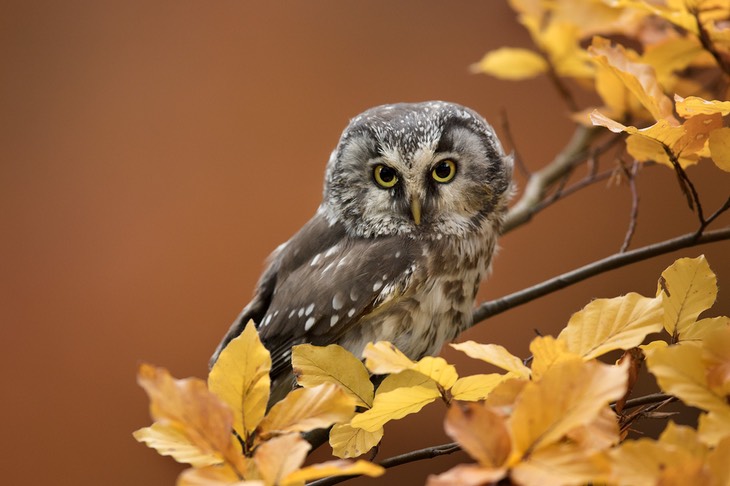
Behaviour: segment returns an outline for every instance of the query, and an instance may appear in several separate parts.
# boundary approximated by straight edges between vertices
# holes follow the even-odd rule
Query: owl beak
[[[416,225],[420,225],[421,219],[421,202],[418,196],[414,195],[411,199],[411,210],[414,221]]]

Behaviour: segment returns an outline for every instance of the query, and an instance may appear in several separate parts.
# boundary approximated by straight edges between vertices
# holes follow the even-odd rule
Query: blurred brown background
[[[146,397],[134,382],[137,365],[144,361],[167,367],[178,377],[206,375],[208,356],[252,291],[266,255],[308,219],[318,205],[325,162],[347,120],[367,107],[388,102],[445,99],[470,105],[498,126],[500,110],[507,111],[519,152],[534,170],[552,158],[573,130],[560,101],[545,78],[514,84],[468,73],[467,66],[498,45],[528,45],[527,36],[503,1],[246,2],[242,1],[5,1],[0,5],[0,169],[2,353],[2,466],[4,484],[171,485],[180,467],[133,440],[130,432],[149,423]],[[629,219],[630,197],[627,187],[599,184],[546,210],[532,223],[505,236],[492,279],[482,288],[481,299],[498,297],[617,251]],[[631,291],[653,294],[659,273],[677,257],[706,253],[721,282],[719,313],[729,314],[730,244],[719,243],[660,257],[594,279],[493,318],[460,338],[501,343],[524,357],[534,329],[553,334],[592,297],[611,297]],[[694,230],[695,223],[669,170],[652,167],[640,175],[641,207],[635,246]],[[420,415],[389,425],[380,458],[448,440],[441,430],[443,407],[435,403]],[[379,484],[422,484],[428,472],[439,472],[466,458],[461,454],[393,469]],[[705,164],[691,169],[707,208],[717,207],[730,188],[730,177]],[[484,370],[478,364],[446,350],[464,374]],[[729,224],[727,215],[714,226]]]

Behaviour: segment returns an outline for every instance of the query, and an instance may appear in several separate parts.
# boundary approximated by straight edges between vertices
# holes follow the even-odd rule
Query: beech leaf
[[[303,344],[292,348],[292,365],[298,384],[304,387],[311,387],[326,383],[331,383],[337,385],[346,393],[354,398],[357,406],[371,407],[374,394],[374,388],[367,370],[360,360],[339,345],[334,344],[324,347]]]
[[[480,374],[459,378],[450,390],[453,399],[464,401],[475,401],[484,399],[502,382],[513,377],[509,374],[505,375],[495,373],[491,374]]]
[[[355,462],[343,460],[334,460],[312,465],[301,469],[290,474],[282,481],[282,486],[301,484],[306,481],[332,476],[361,475],[372,477],[379,477],[386,471],[383,467],[364,460],[359,460]]]
[[[388,421],[400,419],[407,415],[418,412],[426,405],[441,397],[435,382],[431,381],[422,385],[406,388],[402,387],[385,393],[379,393],[375,396],[373,408],[355,416],[350,423],[351,427],[361,428],[369,432],[374,432],[378,430]]]
[[[300,468],[304,462],[311,447],[309,443],[298,434],[288,434],[267,440],[258,446],[253,459],[259,474],[266,484],[271,486],[283,484],[286,477]]]
[[[503,466],[510,455],[511,447],[510,435],[505,423],[505,419],[482,403],[458,403],[451,406],[447,414],[444,427],[447,434],[459,444],[470,456],[478,461],[480,465],[489,468],[499,468]]]
[[[604,453],[586,450],[574,444],[554,444],[546,448],[541,449],[533,453],[525,460],[515,465],[512,469],[510,474],[517,484],[525,486],[542,486],[548,484],[571,486],[569,485],[599,484],[607,482],[611,472],[610,462]]]
[[[473,341],[468,341],[461,343],[453,343],[449,345],[453,348],[463,352],[472,358],[484,361],[512,373],[517,376],[526,378],[530,376],[530,369],[524,365],[521,359],[511,354],[507,349],[502,346],[494,344],[480,344]]]
[[[134,432],[133,435],[136,440],[144,443],[149,447],[154,449],[161,455],[166,456],[170,456],[178,462],[182,463],[186,463],[198,468],[222,463],[223,459],[220,453],[202,452],[200,446],[191,442],[189,437],[185,434],[184,430],[174,425],[157,422],[148,427],[143,428]]]
[[[270,391],[270,377],[271,361],[270,354],[262,344],[252,319],[247,324],[242,333],[234,339],[224,348],[209,374],[208,379],[208,388],[230,406],[233,411],[234,422],[233,427],[244,439],[248,438],[260,423],[265,413]]]
[[[361,428],[357,428],[347,424],[335,424],[330,432],[329,439],[329,443],[333,450],[333,455],[340,458],[352,458],[360,456],[370,450],[379,443],[383,436],[384,431],[382,427],[372,432],[367,431]]]
[[[472,71],[488,74],[501,79],[510,80],[520,80],[532,78],[540,74],[545,73],[548,69],[548,64],[544,58],[535,52],[526,49],[518,48],[503,47],[489,52],[477,63],[472,66]]]
[[[713,162],[717,165],[717,167],[726,172],[730,172],[730,127],[723,127],[712,131],[709,136],[709,148]]]

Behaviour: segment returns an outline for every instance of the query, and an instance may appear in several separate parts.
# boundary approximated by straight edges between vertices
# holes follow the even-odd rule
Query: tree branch
[[[531,174],[521,197],[515,205],[509,210],[504,222],[502,232],[505,233],[529,221],[537,210],[537,205],[542,201],[550,187],[573,168],[575,164],[586,157],[590,144],[599,131],[594,127],[587,127],[580,125],[576,129],[571,139],[562,151],[547,165],[538,171]]]
[[[427,459],[431,459],[439,456],[451,454],[460,450],[460,446],[455,442],[428,447],[388,458],[383,460],[379,464],[386,469],[404,464]],[[333,485],[358,476],[353,475],[347,476],[328,477],[308,483],[308,486],[328,486]]]
[[[594,276],[640,261],[681,249],[708,243],[730,239],[730,226],[721,229],[705,233],[697,237],[695,233],[686,234],[676,238],[653,244],[633,250],[615,254],[530,287],[497,299],[483,303],[477,307],[473,313],[473,321],[472,326],[487,318],[536,299]]]

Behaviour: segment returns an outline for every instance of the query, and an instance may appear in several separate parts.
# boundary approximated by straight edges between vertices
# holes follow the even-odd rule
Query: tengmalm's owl
[[[435,101],[384,105],[366,111],[350,121],[327,164],[323,200],[313,217],[289,240],[274,250],[250,303],[243,310],[221,342],[210,363],[214,363],[222,349],[253,319],[263,343],[272,354],[272,383],[277,396],[293,386],[290,361],[292,346],[305,342],[317,345],[338,344],[360,357],[367,342],[390,341],[412,359],[438,353],[442,345],[468,327],[480,280],[487,274],[510,193],[512,162],[505,154],[491,126],[478,113],[457,104]]]

